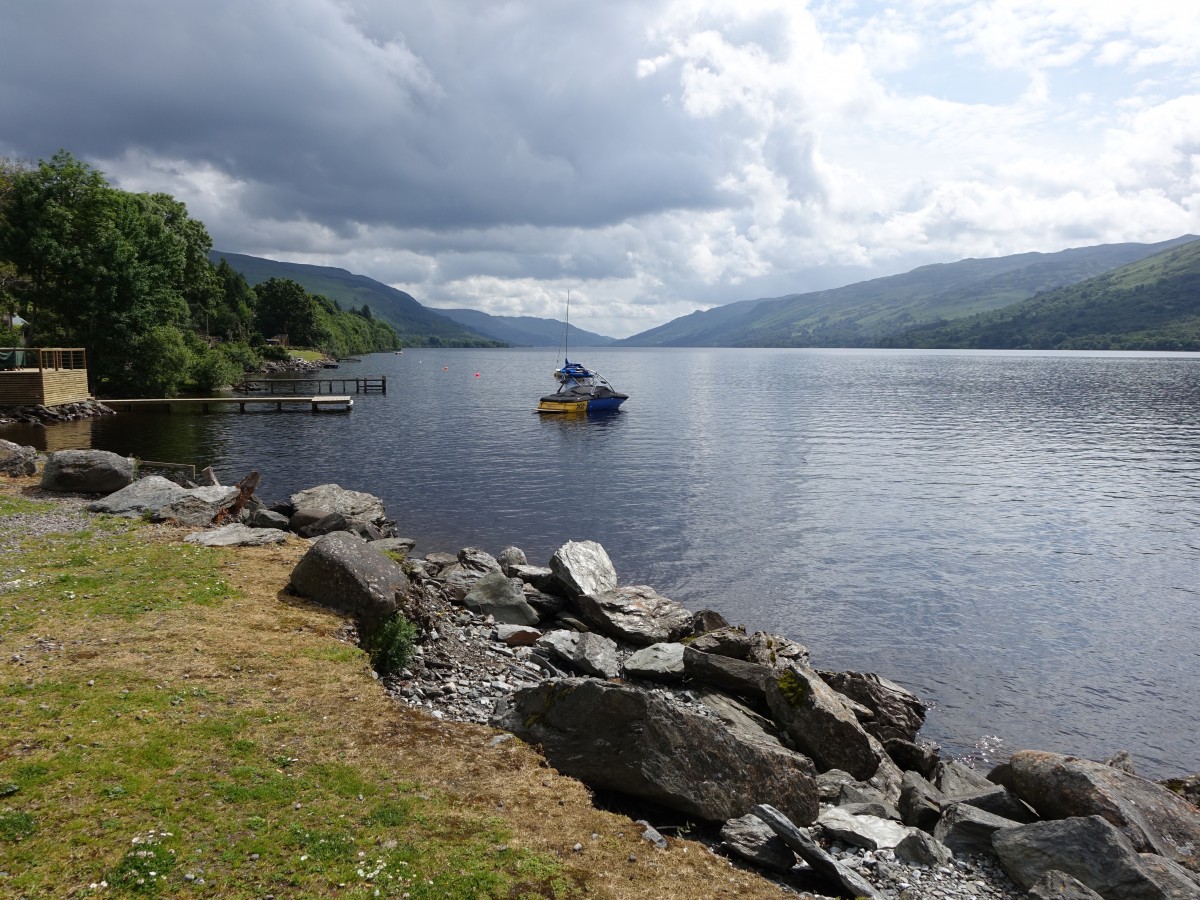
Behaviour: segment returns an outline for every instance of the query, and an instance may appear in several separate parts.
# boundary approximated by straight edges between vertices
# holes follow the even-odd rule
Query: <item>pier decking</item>
[[[342,393],[348,393],[347,385],[353,388],[354,393],[387,393],[387,377],[382,375],[374,376],[344,377],[329,377],[321,376],[288,378],[249,378],[236,385],[234,390],[240,393],[264,392],[272,396],[277,394],[288,395],[299,394],[302,389],[307,393],[333,393],[335,383]]]
[[[246,412],[247,405],[274,405],[277,411],[282,411],[285,406],[301,406],[307,404],[314,414],[322,409],[348,412],[353,409],[354,399],[347,395],[323,395],[319,396],[249,396],[194,398],[128,399],[104,400],[104,404],[112,409],[132,412],[136,409],[156,408],[170,413],[173,407],[201,406],[204,413],[210,412],[210,406],[236,404],[242,413]]]

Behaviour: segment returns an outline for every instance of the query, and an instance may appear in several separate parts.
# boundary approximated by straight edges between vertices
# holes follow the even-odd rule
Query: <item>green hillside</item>
[[[289,279],[300,284],[310,293],[319,294],[337,302],[344,309],[369,307],[372,313],[392,325],[405,346],[485,347],[503,346],[504,342],[481,335],[442,315],[423,306],[409,294],[364,276],[352,274],[345,269],[276,261],[246,255],[213,250],[208,254],[215,264],[223,258],[253,286],[273,278]]]
[[[881,346],[942,348],[1023,349],[1200,350],[1200,239],[1185,244],[1088,280],[1039,295],[1004,308],[954,321],[917,327],[880,341]]]
[[[719,346],[826,347],[873,346],[884,337],[923,323],[939,323],[1003,307],[1057,287],[1073,284],[1152,255],[1160,251],[1196,239],[1191,235],[1155,244],[1124,243],[1071,249],[1055,253],[1028,253],[989,259],[969,259],[947,264],[927,265],[906,273],[822,291],[733,304],[684,317],[620,342],[632,346]]]
[[[564,323],[559,320],[526,316],[496,316],[470,309],[439,309],[438,312],[477,333],[514,346],[529,347],[557,347],[563,342]],[[608,346],[617,340],[568,325],[570,347],[587,347]]]

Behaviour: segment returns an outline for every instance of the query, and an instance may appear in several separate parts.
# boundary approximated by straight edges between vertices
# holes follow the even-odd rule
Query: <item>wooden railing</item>
[[[86,350],[82,348],[46,348],[0,347],[0,370],[37,369],[41,371],[52,370],[79,370],[86,369]]]

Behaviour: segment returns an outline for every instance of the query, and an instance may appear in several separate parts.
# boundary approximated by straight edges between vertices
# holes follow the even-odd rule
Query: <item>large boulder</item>
[[[44,467],[40,484],[42,488],[49,491],[106,494],[118,491],[132,483],[134,475],[133,460],[108,451],[90,450],[65,450],[51,453]]]
[[[691,628],[692,614],[680,604],[660,595],[649,586],[637,585],[616,588],[598,593],[583,594],[575,598],[574,605],[579,617],[592,628],[608,634],[617,639],[639,646],[678,640],[688,634]]]
[[[895,738],[913,741],[924,722],[926,711],[924,703],[916,696],[896,683],[872,673],[842,672],[830,672],[820,671],[820,675],[833,689],[857,702],[870,711],[870,716],[862,722],[865,730],[882,742]]]
[[[462,602],[478,581],[486,575],[503,573],[500,563],[488,553],[478,548],[466,547],[459,551],[453,562],[440,570],[437,577],[442,581],[447,591],[455,601]]]
[[[766,698],[773,717],[786,731],[799,751],[811,757],[819,770],[840,769],[863,781],[870,779],[879,770],[881,746],[862,729],[853,713],[841,696],[826,684],[814,670],[802,664],[794,664],[766,681]]]
[[[829,838],[851,845],[870,850],[895,848],[913,830],[892,820],[872,815],[855,815],[841,807],[832,807],[821,811],[817,821]]]
[[[527,603],[519,580],[511,579],[500,570],[489,573],[478,579],[464,597],[463,602],[466,608],[485,616],[491,615],[496,622],[514,625],[534,625],[540,620],[537,611]]]
[[[618,584],[615,568],[603,547],[595,541],[569,541],[558,549],[550,560],[549,566],[565,591],[571,596],[602,593],[616,588]]]
[[[1021,751],[1013,755],[1005,769],[1006,786],[1032,807],[1044,818],[1053,819],[1099,815],[1120,829],[1138,852],[1155,853],[1200,874],[1200,810],[1169,790],[1155,783],[1104,764],[1057,754],[1037,751]]]
[[[718,655],[744,660],[748,658],[752,648],[752,639],[743,629],[727,627],[701,633],[689,642],[689,646],[698,651]]]
[[[290,502],[295,511],[304,510],[322,511],[322,515],[335,512],[341,514],[350,522],[369,523],[380,527],[386,523],[386,516],[382,499],[368,493],[344,489],[333,483],[310,488],[291,495]]]
[[[1030,889],[1050,871],[1064,872],[1107,900],[1192,900],[1200,895],[1200,886],[1190,879],[1186,871],[1160,858],[1138,853],[1126,835],[1099,815],[1046,821],[998,830],[992,837],[992,846],[1006,872],[1021,887]]]
[[[811,822],[818,812],[818,799],[811,761],[782,747],[742,740],[717,719],[680,707],[659,694],[594,679],[553,679],[515,694],[510,708],[494,723],[542,749],[550,764],[596,788],[604,788],[648,800],[705,820],[724,821],[747,814],[754,805],[769,799],[798,821]]]
[[[347,532],[337,532],[318,538],[293,569],[289,586],[293,592],[356,617],[368,631],[372,631],[398,611],[397,593],[407,593],[411,587],[409,581],[400,565],[357,536]]]
[[[678,681],[684,679],[684,647],[680,643],[659,643],[643,648],[632,654],[624,663],[625,674],[630,677],[666,681]]]
[[[991,852],[993,834],[999,830],[1012,827],[1017,823],[972,806],[964,802],[950,802],[943,810],[942,817],[934,829],[933,837],[955,853],[987,854]]]
[[[217,486],[185,488],[161,476],[149,475],[105,497],[87,504],[90,511],[133,518],[149,515],[155,521],[173,521],[189,527],[204,527],[211,524],[219,513],[231,506],[238,497],[238,488]]]
[[[35,448],[0,439],[0,474],[16,477],[35,475],[37,471],[37,452]]]

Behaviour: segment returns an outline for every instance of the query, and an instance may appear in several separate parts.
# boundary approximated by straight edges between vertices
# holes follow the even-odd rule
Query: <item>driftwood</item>
[[[253,471],[237,484],[239,493],[232,504],[218,513],[213,520],[213,525],[222,525],[237,519],[241,511],[252,498],[260,480],[260,475],[257,471]]]

